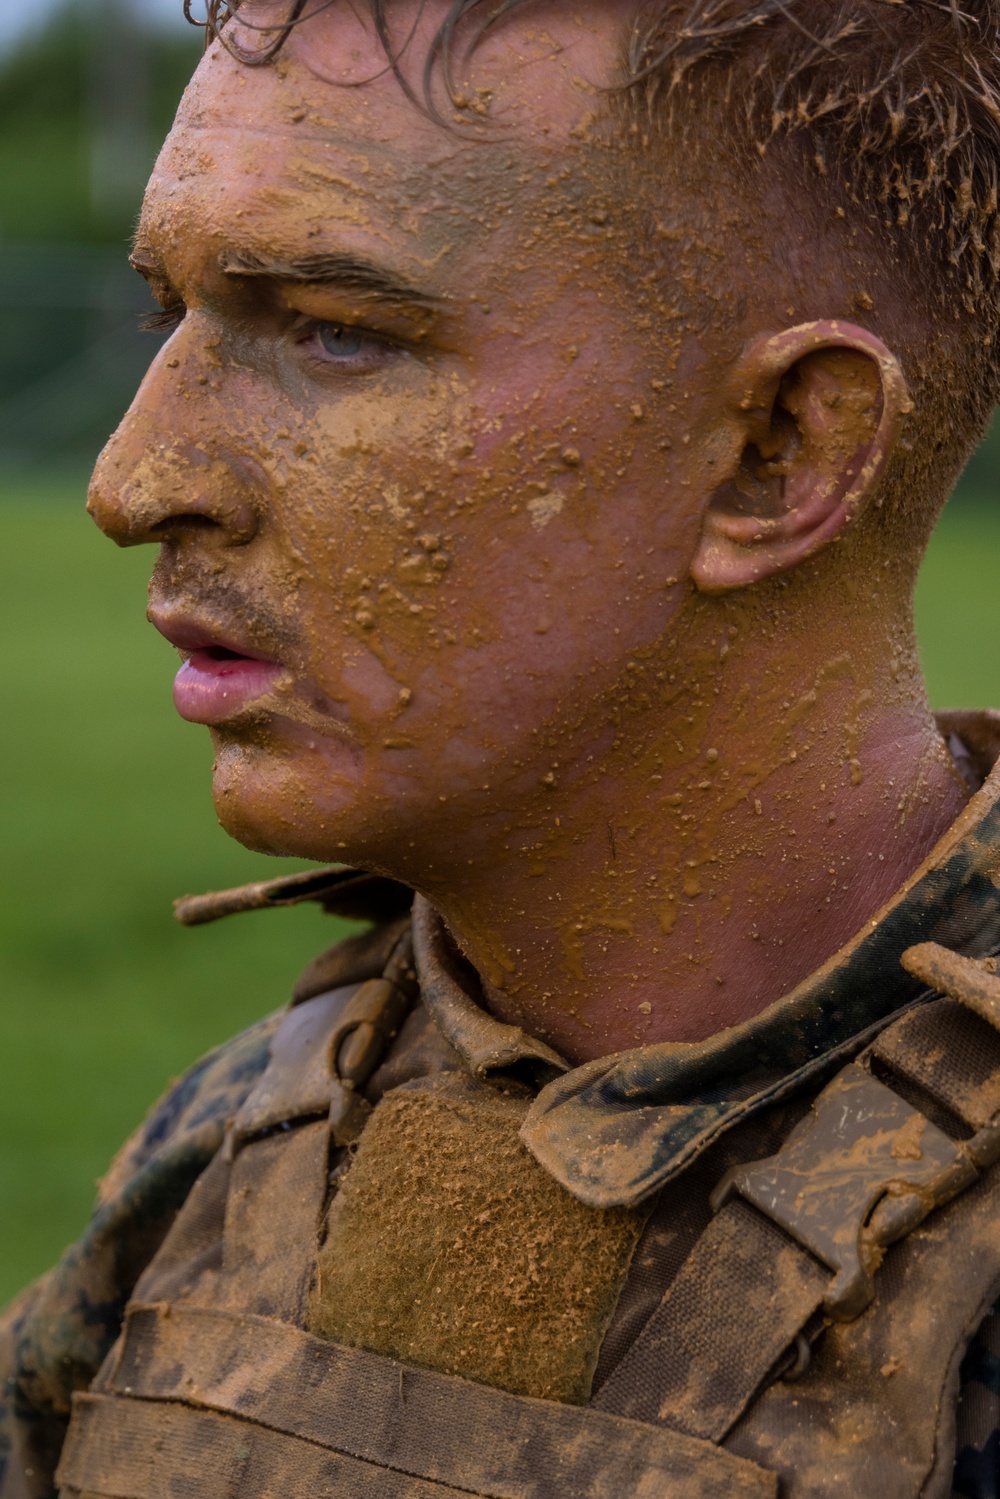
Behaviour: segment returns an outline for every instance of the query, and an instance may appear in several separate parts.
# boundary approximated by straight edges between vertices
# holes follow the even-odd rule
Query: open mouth
[[[204,658],[206,662],[212,661],[220,663],[231,662],[241,662],[252,661],[256,659],[222,646],[211,645],[201,648],[192,654]]]
[[[176,709],[187,721],[206,724],[219,724],[242,713],[272,692],[287,669],[279,662],[236,648],[253,641],[245,641],[241,627],[198,617],[194,612],[187,614],[182,609],[165,607],[158,602],[151,606],[148,616],[156,628],[185,658],[175,678],[173,696]]]
[[[221,645],[205,645],[191,651],[175,677],[173,693],[175,706],[182,717],[191,722],[218,724],[244,711],[272,691],[282,670],[280,664],[247,656]]]

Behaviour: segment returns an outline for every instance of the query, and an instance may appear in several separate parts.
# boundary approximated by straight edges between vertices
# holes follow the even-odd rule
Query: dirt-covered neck
[[[722,601],[692,595],[666,639],[635,657],[625,678],[586,725],[575,723],[572,749],[552,729],[553,765],[540,785],[512,780],[495,817],[471,825],[453,869],[438,860],[430,894],[481,975],[494,1013],[540,1035],[577,1062],[643,1043],[698,1040],[756,1014],[816,968],[884,904],[958,814],[967,796],[928,708],[917,660],[909,583],[884,584],[875,569],[859,584],[846,551],[838,566]]]

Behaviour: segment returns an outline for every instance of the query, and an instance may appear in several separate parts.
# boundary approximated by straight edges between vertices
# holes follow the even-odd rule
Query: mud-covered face
[[[215,796],[222,823],[250,845],[319,858],[345,857],[415,878],[432,863],[487,826],[495,831],[612,742],[634,655],[659,641],[672,618],[697,531],[705,456],[685,435],[696,426],[702,376],[627,267],[635,242],[622,187],[621,144],[601,88],[611,77],[624,5],[551,5],[542,24],[514,16],[476,56],[461,122],[446,130],[408,103],[368,31],[346,6],[328,11],[297,33],[278,65],[249,70],[215,45],[189,89],[148,191],[135,255],[161,300],[181,318],[96,471],[90,509],[118,541],[161,543],[151,591],[153,620],[185,656],[175,698],[184,716],[210,724],[216,747]]]

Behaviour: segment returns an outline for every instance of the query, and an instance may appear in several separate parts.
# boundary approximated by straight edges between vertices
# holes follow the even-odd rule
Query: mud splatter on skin
[[[580,1059],[646,1039],[694,1039],[759,1009],[808,971],[880,904],[956,812],[962,796],[927,712],[915,660],[909,602],[918,546],[885,576],[862,524],[811,562],[716,598],[690,583],[708,512],[780,525],[785,478],[809,456],[822,497],[870,440],[879,407],[855,356],[831,355],[811,382],[785,389],[781,433],[747,458],[748,421],[726,383],[749,338],[850,309],[857,269],[832,249],[823,267],[768,260],[786,205],[748,206],[720,166],[712,179],[657,152],[649,199],[635,192],[634,140],[599,90],[614,52],[615,7],[552,4],[544,27],[516,14],[479,53],[464,92],[472,103],[450,133],[420,116],[389,77],[347,91],[324,79],[378,73],[380,53],[348,9],[329,11],[297,33],[277,67],[248,71],[216,47],[201,66],[152,181],[136,249],[164,303],[187,309],[98,467],[91,506],[117,540],[162,543],[152,586],[153,607],[223,631],[235,621],[257,651],[285,667],[273,693],[216,729],[215,801],[224,826],[254,848],[355,861],[412,883],[437,903],[486,981],[494,1007]],[[331,325],[356,353],[347,360],[320,340]]]

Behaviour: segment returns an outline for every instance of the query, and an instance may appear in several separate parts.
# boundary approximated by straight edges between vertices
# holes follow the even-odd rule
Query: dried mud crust
[[[629,1209],[592,1210],[569,1195],[530,1157],[517,1136],[529,1100],[449,1074],[432,1082],[395,1089],[380,1102],[363,1135],[354,1162],[332,1204],[309,1311],[309,1330],[330,1338],[519,1393],[577,1403],[587,1400],[601,1342],[617,1301],[644,1217]]]

